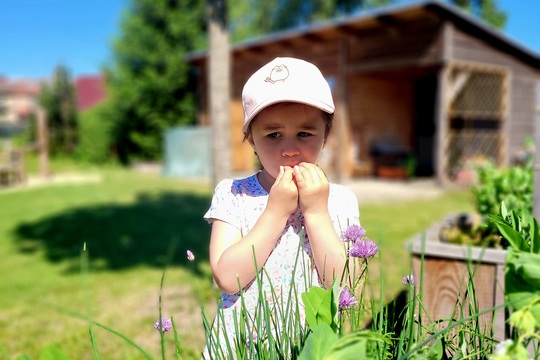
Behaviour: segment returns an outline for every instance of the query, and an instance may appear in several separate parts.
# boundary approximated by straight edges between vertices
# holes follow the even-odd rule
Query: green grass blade
[[[102,328],[114,334],[124,340],[138,350],[146,359],[150,360],[154,359],[149,354],[136,343],[131,339],[119,332],[105,325],[95,321],[92,321],[93,324]]]
[[[90,336],[94,360],[99,360],[100,358],[97,342],[97,339],[94,332],[92,323],[90,323],[89,326],[89,336]]]

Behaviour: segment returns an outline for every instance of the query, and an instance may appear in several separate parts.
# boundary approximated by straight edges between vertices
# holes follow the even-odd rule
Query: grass
[[[36,359],[47,345],[56,345],[73,359],[93,359],[86,315],[132,339],[155,358],[161,357],[159,333],[152,326],[158,315],[159,281],[172,246],[176,250],[166,273],[163,294],[163,315],[174,317],[183,351],[183,358],[196,360],[204,344],[200,307],[205,306],[209,318],[213,317],[216,292],[213,288],[207,259],[210,228],[202,218],[210,203],[212,189],[207,185],[133,172],[117,168],[83,168],[64,160],[53,168],[54,172],[70,171],[101,176],[100,182],[42,186],[14,191],[0,190],[0,252],[3,256],[0,265],[0,347],[13,358],[25,353]],[[371,275],[384,277],[384,297],[390,299],[403,289],[400,279],[410,271],[405,242],[449,213],[472,210],[471,200],[467,191],[449,193],[437,199],[382,205],[361,205],[361,221],[369,236],[380,245],[382,261],[369,266]],[[99,327],[94,328],[101,357],[107,359],[121,358],[138,359],[143,357],[122,339]],[[81,251],[85,243],[88,248],[90,273],[88,277],[80,272]],[[168,358],[174,358],[174,341],[170,335],[166,340]],[[195,252],[196,262],[188,262],[185,255],[187,248]]]
[[[425,199],[412,202],[398,202],[390,204],[371,204],[363,206],[360,202],[360,222],[367,231],[367,236],[377,243],[380,249],[380,256],[370,261],[370,276],[374,285],[380,284],[379,276],[382,276],[385,288],[383,290],[385,300],[391,299],[404,289],[401,281],[403,277],[410,273],[410,258],[406,243],[415,236],[420,234],[436,222],[453,213],[474,211],[472,200],[468,191],[463,190],[457,191],[448,191],[444,196],[433,199]]]

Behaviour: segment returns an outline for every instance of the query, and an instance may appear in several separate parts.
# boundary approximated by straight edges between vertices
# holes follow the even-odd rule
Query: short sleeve
[[[348,210],[349,216],[357,222],[359,221],[359,206],[357,198],[355,194],[349,189],[345,187],[343,187],[347,200]]]
[[[229,179],[224,179],[216,187],[212,200],[211,205],[209,209],[204,216],[204,219],[208,221],[210,224],[215,220],[220,220],[228,223],[240,229],[241,229],[241,214],[238,203],[238,194],[232,191],[233,180]]]
[[[344,230],[349,226],[354,224],[359,225],[359,208],[358,201],[355,194],[349,189],[342,185],[335,185],[330,194],[329,209],[330,213],[333,214],[333,221],[337,232],[341,235]]]

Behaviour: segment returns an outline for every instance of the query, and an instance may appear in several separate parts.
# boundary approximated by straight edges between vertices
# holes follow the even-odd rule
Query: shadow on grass
[[[384,305],[383,309],[376,313],[373,319],[368,324],[367,329],[377,324],[385,324],[386,327],[385,331],[388,333],[401,334],[403,330],[405,311],[408,305],[408,292],[404,290],[398,293],[391,301]]]
[[[169,261],[171,249],[175,249],[173,258],[169,265],[187,265],[186,250],[191,250],[198,259],[208,259],[208,246],[211,226],[202,218],[209,206],[212,199],[208,196],[185,193],[161,193],[155,196],[140,195],[135,203],[103,205],[92,207],[78,208],[34,222],[20,224],[14,231],[17,244],[21,252],[33,252],[39,249],[44,249],[47,258],[54,262],[74,259],[73,270],[79,269],[79,257],[86,242],[92,269],[120,270],[140,265],[162,266]]]

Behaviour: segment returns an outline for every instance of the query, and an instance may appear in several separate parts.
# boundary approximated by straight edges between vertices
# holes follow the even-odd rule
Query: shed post
[[[452,24],[445,22],[442,29],[442,43],[443,48],[441,61],[442,65],[437,75],[437,91],[435,109],[436,137],[435,141],[436,163],[434,166],[437,180],[440,185],[447,185],[448,179],[445,173],[446,165],[446,153],[448,133],[448,103],[447,105],[448,94],[449,64],[452,58],[452,45],[453,31]]]
[[[436,178],[440,185],[446,185],[448,181],[448,178],[445,173],[446,165],[446,153],[448,133],[447,101],[447,85],[449,68],[446,64],[438,71],[437,90],[435,113],[437,127],[436,130],[436,150],[436,162],[435,166]]]
[[[225,0],[207,0],[208,12],[208,20],[210,48],[208,62],[208,82],[210,113],[212,136],[212,184],[214,188],[219,181],[230,176],[231,168],[231,140],[230,117],[231,106],[230,105],[230,64],[229,37],[227,19],[227,4]]]
[[[50,173],[49,169],[48,152],[48,127],[47,122],[46,115],[44,110],[37,108],[37,133],[38,137],[37,142],[37,146],[39,154],[39,172],[41,177],[45,179],[49,177]]]
[[[348,60],[348,50],[347,39],[342,36],[340,44],[338,58],[338,71],[336,91],[336,106],[337,112],[336,116],[337,154],[337,160],[336,179],[338,183],[342,183],[349,178],[348,165],[348,143],[349,115],[347,103],[348,91],[348,72],[347,68]]]

